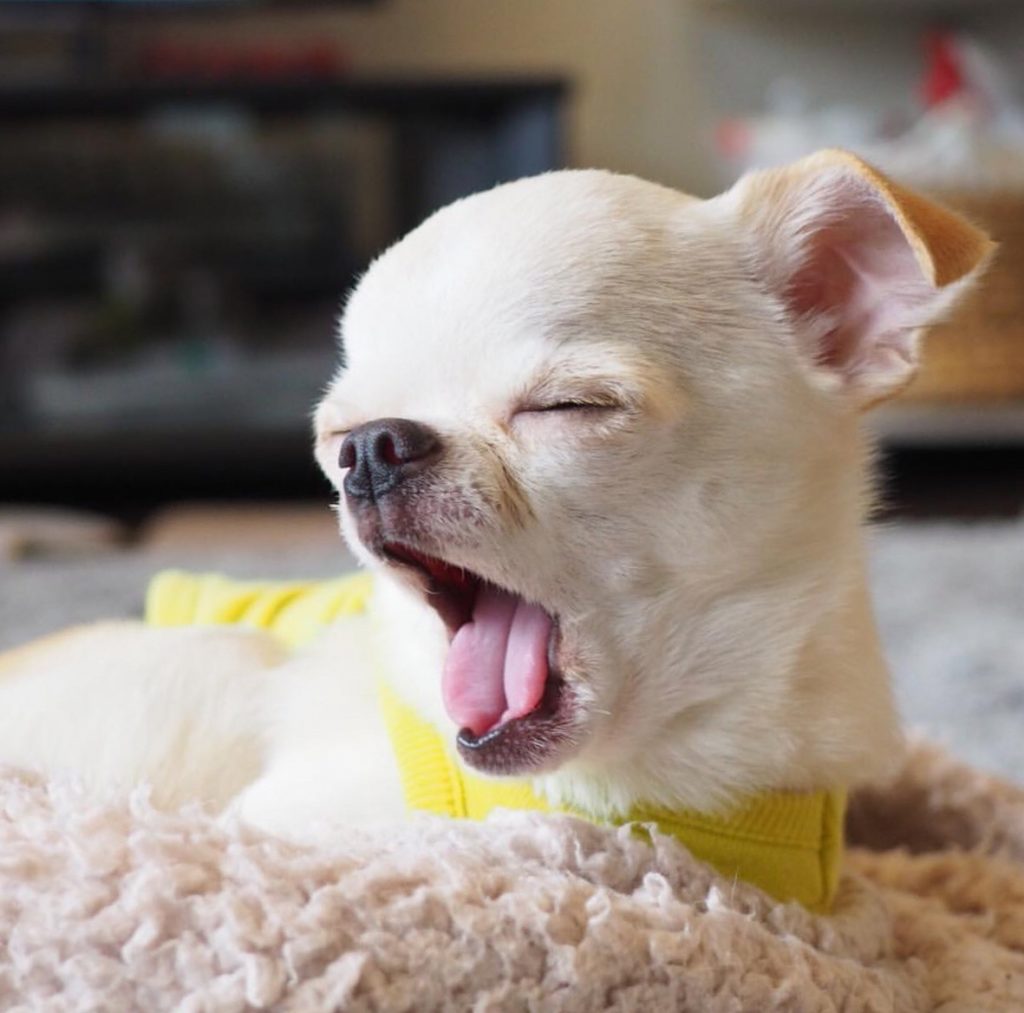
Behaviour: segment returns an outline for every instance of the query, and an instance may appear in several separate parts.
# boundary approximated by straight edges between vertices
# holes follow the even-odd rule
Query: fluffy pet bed
[[[566,818],[508,812],[479,825],[428,819],[397,829],[341,834],[332,850],[301,849],[218,823],[199,811],[157,814],[142,797],[86,805],[70,787],[7,773],[0,781],[0,1010],[433,1010],[784,1010],[971,1011],[1024,1009],[1024,791],[974,771],[930,747],[916,746],[895,782],[853,798],[848,866],[834,914],[826,918],[772,902],[752,888],[718,878],[671,839],[655,836],[652,847],[623,830],[598,828]]]

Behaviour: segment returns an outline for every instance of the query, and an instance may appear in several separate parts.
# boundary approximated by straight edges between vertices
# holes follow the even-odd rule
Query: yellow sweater
[[[758,794],[720,815],[637,806],[616,823],[631,823],[639,833],[652,826],[677,838],[695,855],[722,873],[754,884],[780,900],[794,900],[815,911],[828,911],[835,893],[841,859],[845,792],[780,792]],[[147,593],[146,616],[149,623],[162,626],[235,623],[268,630],[292,648],[309,641],[327,622],[363,611],[372,586],[369,574],[359,574],[322,582],[242,582],[215,575],[195,575],[171,571],[156,576]],[[378,696],[396,754],[408,807],[458,818],[481,819],[496,807],[550,811],[554,808],[525,781],[483,778],[466,770],[455,757],[445,737],[382,682]],[[588,819],[589,814],[563,807],[559,810]]]

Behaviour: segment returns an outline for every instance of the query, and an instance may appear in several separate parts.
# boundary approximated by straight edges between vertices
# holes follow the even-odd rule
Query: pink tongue
[[[449,648],[442,683],[445,706],[453,721],[478,736],[500,723],[526,715],[538,706],[542,698],[548,673],[547,648],[553,620],[540,606],[527,603],[519,597],[485,584],[478,595],[471,621],[458,630]]]

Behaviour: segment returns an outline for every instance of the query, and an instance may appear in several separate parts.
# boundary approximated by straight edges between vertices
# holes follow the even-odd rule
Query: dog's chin
[[[442,620],[449,636],[449,654],[444,673],[445,704],[450,717],[460,727],[455,744],[460,756],[469,767],[490,775],[535,775],[554,771],[578,751],[587,724],[585,708],[577,690],[578,679],[567,677],[562,663],[565,653],[562,627],[557,614],[473,572],[398,541],[383,541],[373,552],[391,575],[417,591]],[[495,643],[499,657],[506,649],[505,661],[495,661]],[[485,658],[476,668],[474,650]]]

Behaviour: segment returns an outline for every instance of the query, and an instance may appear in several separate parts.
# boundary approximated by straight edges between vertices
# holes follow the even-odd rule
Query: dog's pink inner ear
[[[852,154],[826,150],[785,168],[752,173],[742,179],[727,197],[737,201],[742,219],[753,231],[758,273],[786,310],[803,361],[818,384],[842,391],[861,408],[899,392],[916,373],[920,330],[942,317],[982,268],[993,246],[983,234],[953,213],[892,183]]]
[[[941,294],[924,275],[910,244],[882,201],[862,191],[835,195],[836,203],[823,208],[821,217],[806,223],[796,266],[781,294],[792,316],[803,353],[811,362],[838,377],[844,385],[870,396],[882,396],[904,385],[912,377],[917,361],[916,337],[918,330],[932,319]],[[839,188],[856,191],[856,183]]]

